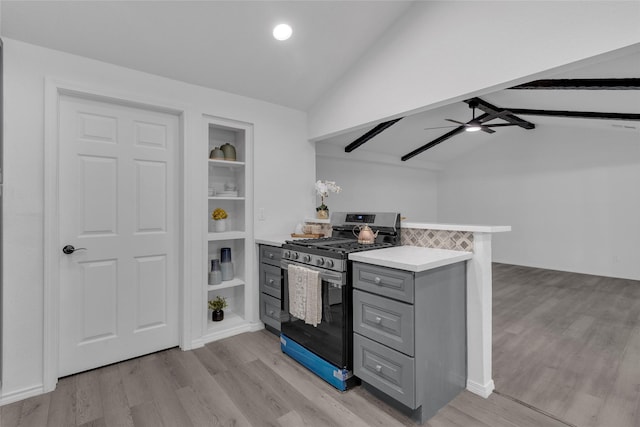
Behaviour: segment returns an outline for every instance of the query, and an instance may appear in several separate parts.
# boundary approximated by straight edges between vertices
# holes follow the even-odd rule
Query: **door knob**
[[[72,245],[67,245],[63,247],[62,251],[66,254],[71,254],[79,250],[85,250],[88,248],[76,248]]]

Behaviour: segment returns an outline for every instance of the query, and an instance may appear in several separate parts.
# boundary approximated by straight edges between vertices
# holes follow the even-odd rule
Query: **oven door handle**
[[[289,261],[281,261],[281,269],[285,270],[284,274],[287,274],[286,271],[289,265],[295,265],[309,269],[318,272],[321,280],[331,283],[335,285],[340,288],[344,285],[343,281],[343,277],[342,273],[329,270],[320,269],[310,266]]]

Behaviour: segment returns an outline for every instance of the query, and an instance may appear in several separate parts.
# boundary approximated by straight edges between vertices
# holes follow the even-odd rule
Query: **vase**
[[[221,219],[219,220],[214,220],[214,226],[215,232],[223,232],[227,230],[227,219]]]
[[[212,321],[222,321],[224,318],[224,311],[222,310],[215,310],[213,311],[212,312]]]
[[[327,210],[318,210],[317,213],[317,218],[320,219],[328,219],[329,217],[329,211]]]

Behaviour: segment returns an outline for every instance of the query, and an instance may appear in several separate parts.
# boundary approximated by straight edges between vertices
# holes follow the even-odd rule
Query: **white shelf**
[[[245,197],[232,197],[214,196],[209,196],[208,199],[211,200],[233,200],[244,201],[245,199]]]
[[[203,142],[207,142],[207,151],[202,150],[203,158],[206,152],[206,165],[202,161],[203,177],[206,172],[206,186],[209,191],[216,190],[203,198],[204,215],[208,218],[206,228],[202,234],[203,246],[201,298],[204,315],[200,314],[202,331],[198,341],[206,343],[251,330],[257,326],[257,305],[254,301],[258,294],[257,286],[252,279],[254,266],[253,259],[253,231],[253,150],[253,125],[228,119],[205,115]],[[221,247],[229,247],[232,252],[236,277],[216,285],[209,285],[207,281],[210,259],[220,257]],[[215,295],[227,298],[229,306],[224,309],[224,320],[217,322],[211,321],[211,311],[207,309],[207,300]],[[207,158],[211,150],[225,144],[231,144],[235,149],[237,161]],[[211,218],[212,211],[218,208],[224,209],[228,216],[226,231],[218,232]],[[238,192],[225,192],[229,188],[233,188]]]
[[[225,308],[224,313],[224,319],[221,321],[217,321],[215,322],[211,320],[211,314],[208,309],[207,311],[208,320],[207,325],[207,330],[208,334],[209,334],[223,330],[245,325],[247,323],[244,318],[229,310]]]
[[[215,166],[234,167],[241,167],[245,166],[245,162],[235,161],[223,160],[213,159],[209,159],[209,165]]]
[[[245,281],[241,279],[237,278],[234,278],[228,281],[223,281],[221,284],[217,285],[208,285],[207,288],[208,291],[212,291],[239,286],[243,286],[245,285]],[[226,312],[225,310],[225,314],[226,316]]]
[[[242,231],[228,231],[224,232],[209,232],[207,236],[207,241],[212,241],[229,240],[244,239],[246,236],[246,232]]]

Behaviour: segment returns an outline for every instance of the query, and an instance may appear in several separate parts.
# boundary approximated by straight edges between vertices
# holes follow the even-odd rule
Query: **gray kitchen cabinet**
[[[409,415],[417,422],[423,423],[460,393],[466,385],[466,262],[460,262],[420,272],[413,272],[355,262],[353,268],[354,298],[354,374],[361,379],[366,388],[393,406]]]
[[[265,325],[266,329],[279,336],[281,325],[281,318],[284,314],[281,303],[282,277],[280,264],[281,256],[281,248],[267,245],[259,245],[259,293],[260,319]]]

